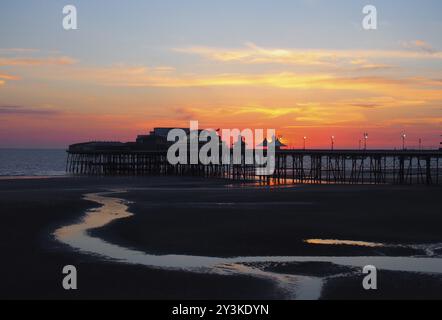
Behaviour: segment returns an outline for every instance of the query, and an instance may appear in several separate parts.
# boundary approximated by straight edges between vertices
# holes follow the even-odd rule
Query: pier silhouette
[[[183,175],[222,178],[243,181],[252,181],[260,183],[329,184],[440,184],[442,180],[442,150],[383,150],[366,149],[362,150],[288,149],[276,148],[275,155],[275,169],[272,175],[267,176],[257,175],[256,170],[258,166],[254,160],[252,165],[245,160],[245,151],[243,149],[240,164],[235,162],[215,164],[169,164],[167,157],[167,149],[170,144],[167,140],[167,132],[170,128],[157,128],[148,135],[138,137],[136,142],[123,143],[119,142],[90,142],[71,145],[67,151],[68,155],[66,171],[75,175],[132,175],[136,176],[149,175]],[[257,156],[252,151],[253,157]]]

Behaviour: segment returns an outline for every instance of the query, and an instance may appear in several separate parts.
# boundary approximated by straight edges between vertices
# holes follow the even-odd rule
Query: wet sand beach
[[[0,181],[0,204],[1,208],[0,247],[4,255],[1,266],[0,298],[69,298],[212,299],[286,299],[287,294],[267,278],[244,273],[236,273],[228,275],[149,267],[138,264],[124,263],[76,250],[55,238],[53,232],[61,227],[78,223],[90,209],[99,208],[99,203],[83,199],[85,194],[122,190],[111,195],[125,200],[131,216],[88,231],[89,235],[112,244],[151,255],[182,255],[223,258],[269,256],[338,256],[347,257],[370,256],[408,257],[428,255],[425,245],[442,243],[440,204],[441,187],[388,186],[363,186],[315,185],[284,187],[260,187],[231,185],[227,181],[177,177],[107,178],[67,178]],[[260,271],[327,278],[322,287],[320,297],[325,299],[348,298],[442,298],[442,274],[379,270],[380,289],[375,292],[366,292],[361,285],[363,276],[358,268],[321,262],[277,263],[258,266]],[[63,265],[76,265],[79,275],[79,291],[64,291],[61,285]],[[311,244],[306,239],[338,239],[388,244],[380,246]],[[433,255],[438,257],[440,253],[436,247]]]

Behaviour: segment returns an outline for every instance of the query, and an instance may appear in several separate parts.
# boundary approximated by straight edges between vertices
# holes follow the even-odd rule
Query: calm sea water
[[[8,176],[19,177],[58,176],[66,175],[65,169],[66,163],[67,155],[65,150],[58,150],[50,149],[52,150],[30,149],[0,149],[0,177],[4,177]]]

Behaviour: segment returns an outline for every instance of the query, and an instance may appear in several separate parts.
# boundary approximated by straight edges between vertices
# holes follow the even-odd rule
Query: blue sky
[[[154,59],[160,62],[166,48],[193,45],[236,47],[251,42],[267,47],[326,48],[360,48],[364,49],[379,48],[394,48],[398,42],[421,38],[436,47],[441,47],[441,23],[442,2],[437,0],[410,1],[406,0],[361,1],[357,0],[277,0],[273,1],[255,0],[231,1],[183,0],[143,0],[100,0],[66,1],[52,0],[20,1],[2,1],[0,15],[0,36],[2,47],[28,47],[52,50],[61,50],[65,54],[73,55],[85,62],[100,63],[129,60],[140,63]],[[379,15],[379,30],[371,34],[361,30],[362,7],[367,4],[376,5]],[[73,4],[78,8],[79,30],[74,33],[67,33],[61,28],[62,8],[64,4]]]

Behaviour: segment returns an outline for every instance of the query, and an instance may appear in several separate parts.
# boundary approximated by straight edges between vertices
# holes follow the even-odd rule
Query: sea
[[[0,149],[0,179],[8,178],[45,177],[61,177],[67,175],[65,170],[66,166],[67,155],[66,150],[60,149]]]

